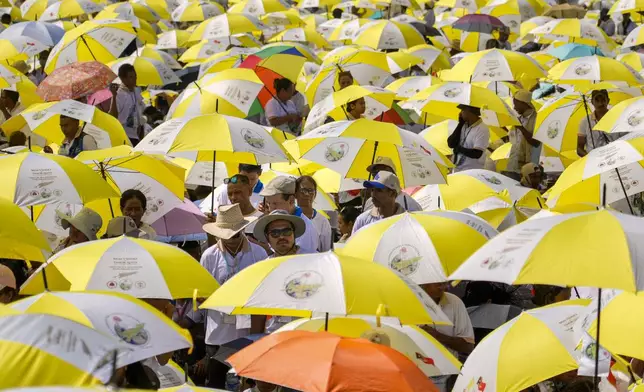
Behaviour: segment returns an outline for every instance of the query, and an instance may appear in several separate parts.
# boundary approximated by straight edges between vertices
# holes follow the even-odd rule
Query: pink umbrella
[[[206,221],[206,217],[193,202],[188,199],[184,199],[184,202],[153,223],[152,226],[159,236],[169,237],[205,233],[202,227]]]

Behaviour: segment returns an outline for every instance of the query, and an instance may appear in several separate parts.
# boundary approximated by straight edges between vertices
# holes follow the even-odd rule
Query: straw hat
[[[91,209],[85,207],[72,217],[57,210],[56,212],[61,222],[63,229],[67,229],[71,226],[73,226],[87,237],[91,241],[96,240],[98,231],[99,231],[103,224],[102,219],[99,214]]]
[[[220,239],[229,239],[242,230],[256,219],[256,217],[244,217],[238,203],[230,205],[224,205],[219,207],[215,223],[209,223],[203,226],[204,231]]]

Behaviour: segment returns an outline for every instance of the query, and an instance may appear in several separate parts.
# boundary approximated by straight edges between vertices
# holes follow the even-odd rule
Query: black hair
[[[63,119],[69,119],[73,120],[77,122],[79,122],[81,121],[73,117],[71,117],[64,115],[61,114],[60,117],[61,121]]]
[[[314,184],[315,189],[317,189],[317,184],[316,180],[312,177],[307,175],[305,175],[298,177],[296,180],[296,192],[300,191],[301,183],[306,180]]]
[[[10,90],[5,90],[7,89],[3,90],[5,97],[6,97],[10,99],[15,103],[17,103],[19,99],[20,96],[18,92]]]
[[[358,98],[358,99],[351,101],[346,104],[347,110],[348,111],[350,112],[351,111],[351,107],[349,106],[355,106],[360,99],[364,99],[362,98]]]
[[[10,14],[4,13],[0,18],[0,22],[4,24],[11,24],[12,22],[12,18]]]
[[[127,76],[130,72],[136,72],[134,66],[126,63],[121,65],[118,70],[118,75],[120,79],[122,79]]]
[[[181,249],[185,251],[190,249],[194,249],[202,247],[198,241],[184,241],[186,242],[179,243],[178,246]]]
[[[562,292],[568,288],[563,287],[548,285],[533,285],[534,296],[532,299],[533,303],[538,306],[545,306],[554,303],[555,297],[559,295]]]
[[[279,79],[275,79],[273,83],[274,89],[275,87],[276,92],[279,92],[281,90],[286,90],[290,89],[293,84],[294,83],[290,80],[286,78],[283,78]]]
[[[342,17],[343,11],[342,9],[338,8],[337,8],[333,10],[332,15],[334,19],[340,19]]]
[[[238,169],[240,172],[243,171],[249,173],[254,173],[261,174],[262,172],[262,168],[260,165],[256,165],[246,164],[241,163],[238,165]]]
[[[20,131],[16,131],[9,136],[9,145],[12,146],[23,146],[25,145],[27,141],[27,137],[24,133]]]
[[[136,198],[140,201],[143,209],[146,210],[147,202],[146,196],[139,190],[135,189],[128,189],[122,193],[120,200],[120,205],[121,209],[125,208],[126,202],[131,199]]]
[[[352,206],[348,206],[343,208],[339,212],[342,217],[343,221],[347,223],[351,222],[355,222],[357,218],[360,214],[360,211],[356,208]]]
[[[351,78],[351,80],[355,80],[354,79],[350,71],[343,71],[338,74],[338,80],[344,76],[347,76]]]

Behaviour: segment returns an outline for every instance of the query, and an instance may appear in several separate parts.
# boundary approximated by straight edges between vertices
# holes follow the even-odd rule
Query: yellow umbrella
[[[231,7],[228,12],[231,13],[246,13],[258,17],[273,12],[287,11],[290,8],[285,4],[278,0],[243,0]]]
[[[97,61],[105,63],[117,59],[130,42],[136,38],[136,34],[133,29],[131,23],[118,20],[102,20],[98,21],[88,21],[66,33],[51,51],[44,71],[49,74],[55,69],[74,62]]]
[[[432,76],[411,76],[398,79],[394,81],[385,87],[386,89],[395,93],[398,100],[402,100],[410,98],[418,93],[434,84],[438,84],[441,83],[440,79]]]
[[[36,294],[42,292],[44,288],[42,275],[45,270],[49,287],[62,291],[77,291],[97,290],[128,294],[138,298],[172,299],[206,297],[218,289],[219,285],[206,269],[196,262],[193,257],[175,246],[153,241],[122,236],[117,238],[87,242],[54,255],[33,274],[22,287],[21,292],[25,294]],[[127,267],[123,266],[123,260],[128,260]]]
[[[23,211],[9,200],[0,197],[0,209],[3,214],[3,218],[0,224],[0,257],[8,259],[27,260],[40,262],[44,262],[45,258],[42,252],[52,252],[45,238],[35,225]]]
[[[407,49],[417,45],[424,44],[424,39],[420,33],[412,26],[407,24],[384,20],[385,21],[375,21],[365,25],[357,32],[353,41],[354,44],[367,46],[374,49]]]
[[[141,48],[137,48],[137,55],[141,57],[153,59],[154,60],[163,62],[172,69],[181,69],[182,67],[172,56],[162,50],[157,48],[153,45],[148,44]],[[149,93],[149,91],[144,91],[143,94],[147,92]]]
[[[474,53],[467,56],[458,62],[452,69],[440,72],[440,78],[446,81],[475,82],[491,81],[495,82],[510,81],[516,81],[522,78],[527,78],[538,79],[546,76],[546,72],[536,61],[526,54],[506,50],[496,49],[492,49]]]
[[[108,65],[116,74],[123,64],[129,64],[133,66],[137,74],[137,86],[148,86],[152,85],[157,86],[164,86],[169,84],[182,82],[179,78],[169,66],[164,62],[149,58],[136,55],[123,58],[121,58],[109,63]]]
[[[302,18],[297,10],[293,8],[287,11],[281,12],[272,12],[264,15],[260,18],[261,22],[267,26],[277,27],[280,26],[289,26],[293,27],[300,26],[306,26],[306,24]],[[315,30],[315,25],[311,27]]]
[[[164,0],[131,0],[131,3],[141,5],[153,10],[161,19],[166,20],[170,20],[170,14],[169,10],[171,9],[170,5]],[[174,7],[177,3],[172,1]],[[141,18],[143,16],[137,15]]]
[[[444,69],[448,69],[452,67],[449,57],[447,53],[431,45],[423,44],[403,50],[405,52],[421,58],[424,61],[418,66],[427,73],[433,72],[434,73]]]
[[[118,197],[115,191],[87,166],[80,162],[67,157],[50,154],[28,153],[19,153],[14,155],[0,156],[0,178],[4,185],[0,191],[0,197],[10,200],[20,206],[31,206],[45,204],[51,204],[64,201],[76,204],[83,204],[96,200],[112,197]]]
[[[519,34],[522,17],[520,10],[519,2],[517,0],[495,1],[494,0],[489,2],[486,6],[480,8],[476,13],[488,15],[498,18],[505,26],[509,28],[512,33]]]
[[[141,3],[129,2],[122,2],[120,3],[112,4],[106,7],[105,7],[104,11],[108,11],[116,13],[120,15],[134,16],[138,18],[142,19],[148,22],[156,23],[161,19],[161,15],[158,14],[157,11],[147,5]],[[166,10],[166,17],[168,16]]]
[[[231,46],[244,47],[248,48],[253,47],[259,47],[260,45],[252,36],[245,34],[236,34],[238,35],[228,37],[209,40],[203,40],[198,43],[193,45],[189,48],[179,57],[179,61],[185,63],[201,63],[213,55],[219,53],[226,51]]]
[[[305,27],[298,27],[294,28],[290,28],[278,34],[270,39],[269,42],[300,42],[309,43],[319,48],[323,48],[328,46],[329,44],[324,37],[311,28]]]
[[[258,18],[254,15],[242,13],[227,13],[207,20],[199,24],[191,34],[190,41],[194,42],[204,40],[221,39],[229,37],[236,34],[261,31],[264,27]]]
[[[46,45],[32,38],[23,36],[13,37],[0,39],[0,60],[4,60],[8,66],[9,61],[26,60],[47,49]]]
[[[199,75],[200,78],[207,74],[215,73],[229,69],[236,68],[250,55],[258,51],[254,48],[240,48],[234,47],[224,52],[218,53],[210,57],[200,64]]]
[[[547,16],[535,16],[521,23],[520,30],[520,35],[522,39],[526,37],[531,31],[537,27],[541,26],[555,19]]]
[[[26,126],[34,134],[43,137],[49,143],[62,143],[65,137],[60,128],[60,118],[61,114],[80,120],[82,130],[96,139],[98,148],[105,148],[122,145],[129,144],[129,140],[122,126],[117,119],[95,107],[72,100],[65,100],[56,102],[48,102],[31,106],[2,124],[2,128],[8,135],[16,131],[23,130]]]
[[[222,6],[214,2],[193,0],[179,5],[177,8],[172,11],[171,16],[172,21],[177,22],[196,22],[205,20],[226,13]]]
[[[174,118],[190,115],[217,113],[243,118],[247,116],[254,102],[264,85],[254,71],[249,69],[238,68],[221,71],[215,74],[206,75],[201,79],[190,84],[177,98],[171,107],[168,116]],[[237,91],[233,96],[228,91]]]
[[[60,1],[51,3],[42,13],[38,15],[40,21],[53,21],[61,19],[73,18],[82,15],[87,15],[101,11],[104,7],[104,6],[96,2],[89,0],[62,0]]]
[[[191,33],[183,30],[170,30],[162,33],[157,36],[156,49],[177,49],[189,47],[188,43]]]

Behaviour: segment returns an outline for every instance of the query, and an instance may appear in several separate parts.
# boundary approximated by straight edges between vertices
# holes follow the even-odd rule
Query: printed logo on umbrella
[[[435,362],[432,358],[424,356],[423,354],[416,352],[416,358],[425,364],[435,366]]]
[[[462,93],[462,89],[459,87],[454,87],[452,88],[446,89],[443,93],[446,98],[454,98],[458,96]]]
[[[501,185],[502,183],[502,182],[498,177],[494,176],[481,175],[481,178],[488,182],[489,183],[495,185]]]
[[[644,114],[641,109],[637,109],[628,114],[627,120],[628,126],[635,127],[641,124],[644,120]]]
[[[392,250],[389,255],[389,267],[399,272],[405,276],[413,275],[418,269],[419,263],[422,258],[419,251],[414,247],[410,245],[401,245]]]
[[[285,280],[284,291],[290,297],[296,299],[306,299],[315,295],[324,284],[324,280],[321,274],[314,271],[301,271],[291,275]]]
[[[577,65],[574,70],[574,73],[579,76],[583,76],[586,75],[591,72],[592,69],[591,65],[584,63]]]
[[[32,119],[38,121],[39,120],[43,118],[47,115],[47,111],[45,110],[40,110],[42,111],[38,111],[34,113],[33,112]]]
[[[560,121],[556,120],[558,121],[554,121],[548,125],[547,131],[547,135],[549,139],[553,139],[557,137],[558,133],[559,133]]]
[[[344,142],[337,142],[329,145],[326,149],[324,155],[326,160],[330,162],[336,162],[340,160],[348,153],[349,149],[349,145]]]
[[[256,149],[263,149],[265,146],[265,140],[256,132],[248,128],[244,128],[241,133],[245,142],[252,147]]]
[[[147,344],[150,340],[150,336],[148,332],[145,328],[145,324],[130,316],[122,314],[111,314],[106,319],[106,323],[109,329],[112,330],[117,337],[129,344],[140,346]]]

